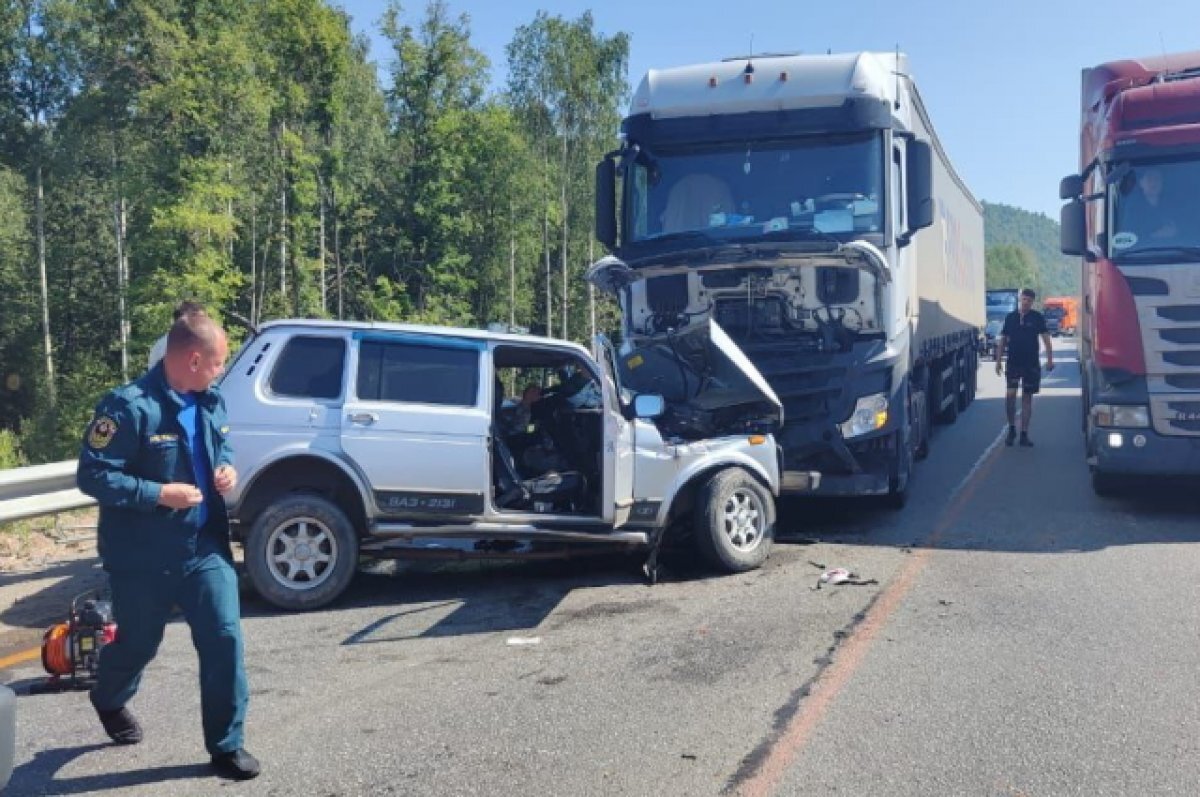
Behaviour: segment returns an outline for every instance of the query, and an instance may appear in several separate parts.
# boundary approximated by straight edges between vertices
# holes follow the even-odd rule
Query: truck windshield
[[[882,134],[875,132],[847,136],[771,141],[744,140],[709,146],[639,153],[632,168],[626,204],[628,241],[637,242],[700,231],[710,238],[737,239],[787,232],[846,241],[870,233],[882,234],[884,206]]]
[[[1118,262],[1127,263],[1200,262],[1200,195],[1195,191],[1200,182],[1200,159],[1164,162],[1116,164],[1110,173],[1121,176],[1109,185],[1110,229],[1109,245],[1111,257]]]

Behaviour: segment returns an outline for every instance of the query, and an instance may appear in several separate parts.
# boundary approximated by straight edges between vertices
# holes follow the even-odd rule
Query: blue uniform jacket
[[[114,572],[173,572],[197,554],[203,533],[208,544],[230,557],[228,517],[225,504],[212,483],[200,487],[207,497],[208,520],[204,530],[198,528],[199,507],[176,511],[157,504],[162,485],[171,482],[196,483],[186,435],[177,418],[183,405],[169,388],[161,362],[140,378],[113,390],[102,399],[85,434],[77,470],[78,489],[96,499],[100,506],[98,548],[106,570]],[[233,454],[227,440],[228,424],[223,398],[214,388],[196,395],[198,428],[214,472],[222,465],[232,464]]]

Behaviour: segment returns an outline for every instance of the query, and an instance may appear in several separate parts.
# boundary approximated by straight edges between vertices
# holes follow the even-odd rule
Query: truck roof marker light
[[[718,84],[718,79],[714,76],[710,76],[708,83],[709,88],[716,88]]]
[[[784,71],[779,74],[779,80],[782,82],[787,82],[789,78],[788,72]]]
[[[748,438],[748,442],[752,445],[761,445],[765,443],[767,438],[763,435],[753,435]]]

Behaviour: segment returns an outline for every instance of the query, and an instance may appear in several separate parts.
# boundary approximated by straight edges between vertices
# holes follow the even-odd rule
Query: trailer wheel
[[[920,419],[913,422],[919,425],[919,431],[914,449],[914,457],[918,462],[928,457],[930,451],[932,428],[934,417],[932,409],[932,377],[926,379],[924,389],[914,394],[911,418]]]
[[[944,410],[939,409],[948,394],[946,390],[946,382],[942,374],[942,368],[938,367],[935,377],[938,387],[936,410],[938,414],[938,420],[945,425],[953,425],[957,420],[959,408],[959,388],[960,380],[958,364],[955,360],[952,367],[954,372],[950,378],[950,383],[954,392],[954,401],[949,402]]]
[[[759,568],[767,558],[772,546],[775,528],[775,506],[770,492],[742,468],[731,467],[716,473],[701,487],[694,515],[697,546],[701,554],[713,565],[725,572],[735,573]]]
[[[970,363],[970,355],[965,353],[961,357],[955,359],[958,364],[956,377],[958,412],[965,411],[971,402],[971,381],[973,373],[969,367]]]

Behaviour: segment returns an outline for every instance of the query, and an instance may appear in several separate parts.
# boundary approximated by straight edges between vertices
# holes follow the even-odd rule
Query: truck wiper
[[[1166,259],[1180,259],[1192,262],[1200,262],[1200,246],[1194,245],[1187,246],[1178,245],[1174,246],[1162,246],[1142,247],[1130,252],[1124,252],[1113,259],[1119,262],[1133,262],[1143,259],[1150,259],[1156,262]]]
[[[843,242],[834,236],[815,227],[804,227],[800,228],[792,228],[764,233],[754,241],[809,241],[818,240],[829,243],[836,249],[842,246]]]
[[[646,245],[655,245],[663,243],[689,242],[693,241],[710,245],[720,244],[722,240],[701,230],[684,230],[647,237],[635,243]]]

